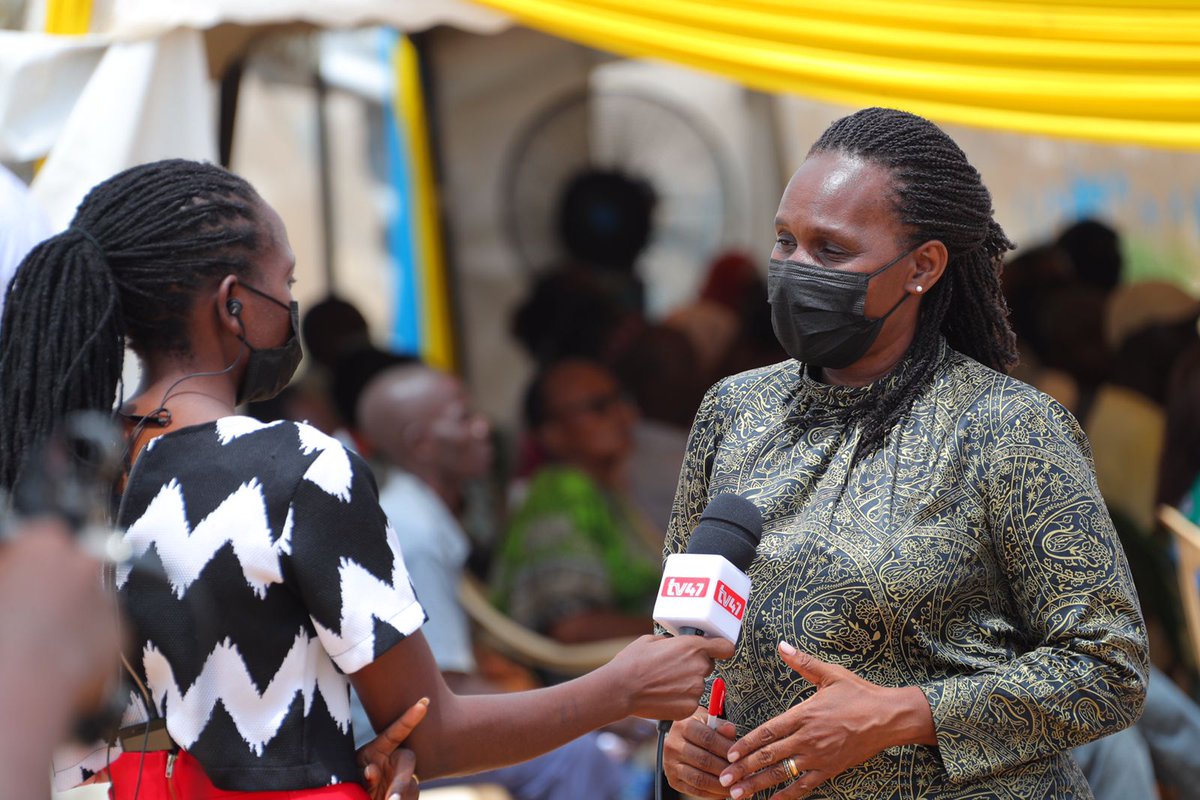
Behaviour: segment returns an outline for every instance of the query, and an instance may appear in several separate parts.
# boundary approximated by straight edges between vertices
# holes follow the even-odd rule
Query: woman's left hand
[[[370,742],[357,751],[358,764],[363,770],[363,783],[373,800],[415,800],[419,797],[419,782],[415,774],[416,764],[415,753],[401,745],[425,717],[429,702],[428,698],[422,698]]]
[[[784,662],[818,688],[813,696],[755,729],[734,744],[727,755],[731,765],[721,773],[720,782],[729,789],[731,798],[735,800],[800,777],[772,796],[772,800],[790,800],[807,796],[815,787],[850,768],[859,765],[889,747],[908,743],[937,744],[931,711],[922,691],[916,687],[892,688],[875,685],[843,667],[823,662],[781,641],[778,649]]]

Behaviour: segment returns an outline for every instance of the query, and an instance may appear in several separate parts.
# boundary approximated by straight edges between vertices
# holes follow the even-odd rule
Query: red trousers
[[[110,797],[114,800],[133,800],[136,792],[137,800],[225,800],[229,798],[250,798],[257,800],[369,800],[366,791],[358,784],[338,784],[325,787],[301,790],[254,792],[224,791],[213,786],[195,759],[185,752],[178,752],[169,778],[166,774],[167,770],[168,752],[158,751],[145,753],[133,752],[122,754],[109,768],[111,782]]]

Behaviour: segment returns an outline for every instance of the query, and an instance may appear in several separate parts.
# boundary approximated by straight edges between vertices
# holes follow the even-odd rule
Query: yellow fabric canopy
[[[884,105],[902,108],[942,121],[1049,135],[1200,150],[1200,2],[1194,0],[1062,0],[1053,3],[1023,0],[476,0],[538,30],[626,56],[666,59],[725,76],[757,89],[802,95],[853,106]]]

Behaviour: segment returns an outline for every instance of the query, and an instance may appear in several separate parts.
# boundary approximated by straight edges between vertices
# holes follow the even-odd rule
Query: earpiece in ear
[[[235,317],[239,316],[242,309],[242,305],[241,301],[235,298],[232,298],[227,301],[227,309],[230,314]]]

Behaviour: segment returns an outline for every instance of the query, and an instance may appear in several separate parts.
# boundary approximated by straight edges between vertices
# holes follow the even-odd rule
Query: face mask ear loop
[[[290,305],[282,302],[274,297],[242,281],[239,286],[265,299],[286,310],[290,310]]]
[[[902,253],[888,263],[866,276],[868,281],[886,271],[913,253],[923,245],[919,244],[914,246],[909,250]]]
[[[886,271],[910,255],[922,245],[918,244],[900,255],[879,269],[867,275],[867,280],[869,281],[878,275]],[[906,291],[899,301],[888,311],[883,316],[871,321],[883,321],[890,317],[911,295]]]
[[[891,316],[898,308],[912,296],[909,292],[905,292],[899,301],[888,311],[881,317],[871,321],[874,322],[880,322],[885,320]]]

